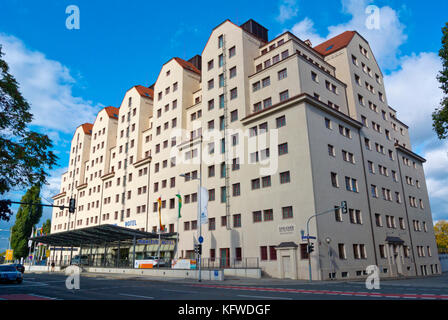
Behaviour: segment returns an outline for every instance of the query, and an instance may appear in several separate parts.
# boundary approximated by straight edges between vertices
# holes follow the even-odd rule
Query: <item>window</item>
[[[288,145],[287,143],[283,143],[283,144],[278,145],[278,149],[279,155],[283,155],[288,153]]]
[[[232,90],[231,88],[230,94],[230,98],[231,100],[237,98],[237,88],[233,88]]]
[[[212,79],[208,81],[208,90],[210,90],[214,88],[214,79]]]
[[[265,77],[267,78],[262,79],[261,84],[262,82],[262,86],[263,88],[269,86],[270,84],[270,77]]]
[[[239,196],[240,194],[240,183],[235,183],[237,184],[233,184],[232,186],[233,194],[231,195],[235,196]]]
[[[234,45],[233,48],[232,46],[229,50],[229,58],[233,57],[236,53],[236,49]]]
[[[272,106],[272,99],[270,98],[266,98],[268,99],[263,100],[263,108],[267,108],[271,106]]]
[[[253,212],[253,221],[254,223],[261,222],[262,220],[262,215],[261,211],[257,211]]]
[[[252,88],[253,92],[257,91],[261,88],[260,83],[260,81],[259,81],[257,82],[256,82],[252,84]]]
[[[332,129],[331,120],[327,118],[325,118],[325,127],[328,129]]]
[[[283,219],[288,219],[293,217],[293,210],[292,206],[287,206],[289,207],[282,207],[282,215]]]
[[[233,215],[233,227],[236,228],[241,227],[241,214],[237,214]]]
[[[286,68],[281,70],[278,73],[278,79],[281,80],[287,78],[287,70]]]
[[[280,93],[280,102],[287,100],[289,97],[289,95],[288,90],[286,90]]]
[[[262,177],[262,186],[263,188],[268,187],[272,186],[271,185],[271,176],[264,176],[266,177]]]
[[[272,209],[268,209],[263,211],[264,219],[266,221],[272,221],[273,219],[273,211]]]
[[[209,230],[211,231],[216,229],[215,220],[215,218],[209,218],[208,221],[209,226]]]
[[[338,187],[340,186],[338,184],[337,173],[331,172],[331,180],[332,186],[337,188]]]
[[[208,63],[208,70],[214,69],[213,68],[214,64],[214,60],[210,60]]]
[[[237,75],[237,71],[236,67],[232,67],[229,71],[229,77],[230,79],[235,77]]]
[[[339,259],[344,260],[346,259],[345,245],[343,244],[338,244],[338,247]]]
[[[340,207],[336,206],[335,207],[334,211],[335,213],[335,220],[338,222],[343,222],[342,214],[341,209]]]
[[[280,183],[282,184],[289,183],[290,181],[290,172],[288,171],[284,172],[281,172],[280,175]]]
[[[260,187],[260,179],[258,178],[256,179],[251,180],[251,184],[252,190],[259,189]]]
[[[260,249],[260,259],[263,261],[268,260],[268,254],[267,247],[265,246],[261,246]]]
[[[233,110],[235,111],[232,111],[230,115],[231,115],[231,122],[237,121],[238,119],[238,110]]]
[[[282,127],[286,125],[286,120],[285,116],[281,116],[281,117],[276,118],[276,124],[277,128],[278,128]]]
[[[319,82],[318,80],[318,76],[315,72],[311,71],[311,77],[313,81],[318,82]]]

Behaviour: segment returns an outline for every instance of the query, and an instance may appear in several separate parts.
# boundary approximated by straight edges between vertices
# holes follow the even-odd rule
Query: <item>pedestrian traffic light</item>
[[[75,208],[76,202],[74,198],[70,198],[69,205],[69,213],[73,213],[75,212]]]
[[[342,201],[341,204],[342,213],[345,214],[348,212],[347,207],[347,201]]]
[[[308,252],[309,254],[313,252],[314,250],[314,244],[312,243],[311,242],[308,246]]]

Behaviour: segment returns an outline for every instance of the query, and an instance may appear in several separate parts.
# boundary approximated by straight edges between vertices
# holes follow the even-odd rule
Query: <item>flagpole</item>
[[[177,234],[176,251],[176,259],[179,259],[179,228],[180,212],[180,208],[177,210],[179,210],[177,220]],[[180,195],[180,191],[178,189],[178,195]],[[179,205],[179,197],[178,199],[178,207]]]

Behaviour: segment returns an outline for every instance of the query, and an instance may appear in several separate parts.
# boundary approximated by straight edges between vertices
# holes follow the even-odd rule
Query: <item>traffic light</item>
[[[70,198],[69,205],[69,213],[74,213],[75,211],[76,202],[74,198]]]
[[[348,212],[347,207],[347,201],[342,201],[341,204],[342,213],[345,214]]]
[[[314,250],[314,244],[312,243],[311,242],[308,246],[308,252],[309,254],[313,252]]]
[[[198,247],[198,254],[201,255],[202,255],[202,244],[199,244]]]

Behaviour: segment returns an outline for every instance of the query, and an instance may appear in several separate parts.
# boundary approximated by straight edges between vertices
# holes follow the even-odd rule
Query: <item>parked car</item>
[[[88,257],[87,255],[83,255],[81,256],[77,255],[73,257],[71,261],[71,265],[88,265]]]
[[[12,266],[16,268],[17,270],[23,274],[25,270],[25,268],[22,264],[18,263],[14,263],[16,264],[10,264],[10,266]]]
[[[14,266],[10,265],[1,265],[0,268],[0,282],[16,282],[20,284],[23,280],[23,276],[21,272],[17,270]]]

